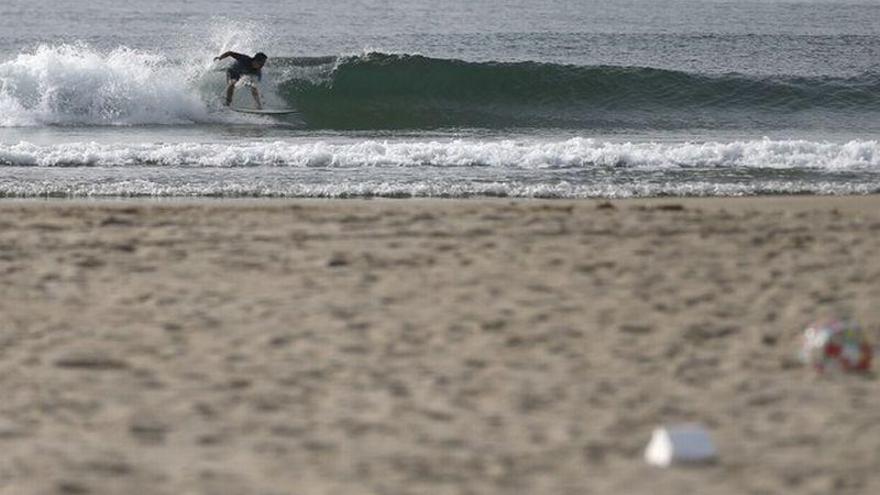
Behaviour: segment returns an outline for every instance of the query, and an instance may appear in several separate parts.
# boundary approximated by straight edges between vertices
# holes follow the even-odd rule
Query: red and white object
[[[866,334],[857,323],[851,321],[834,319],[827,319],[814,322],[804,330],[801,358],[805,363],[812,366],[820,372],[837,370],[851,372],[864,372],[869,371],[872,363],[873,351]]]

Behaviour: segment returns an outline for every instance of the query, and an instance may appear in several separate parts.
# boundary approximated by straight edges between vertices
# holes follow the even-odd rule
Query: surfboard
[[[282,109],[258,109],[242,108],[230,107],[231,110],[241,113],[255,114],[260,115],[286,115],[291,114],[298,113],[298,110],[290,108]]]

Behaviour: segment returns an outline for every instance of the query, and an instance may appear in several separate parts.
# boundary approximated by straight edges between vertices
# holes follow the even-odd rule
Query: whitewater
[[[579,138],[557,141],[534,138],[511,140],[367,140],[337,137],[333,140],[262,141],[239,144],[202,143],[134,144],[68,143],[42,146],[24,142],[0,146],[0,197],[184,196],[189,197],[510,197],[570,198],[779,194],[811,193],[822,194],[875,193],[880,179],[880,144],[876,141],[852,141],[842,144],[770,140],[694,143],[613,142]]]
[[[350,15],[328,19],[318,2],[267,6],[261,15],[201,19],[198,6],[156,5],[149,17],[125,1],[78,18],[76,6],[42,0],[10,8],[3,19],[0,62],[0,197],[544,197],[555,198],[796,194],[872,194],[880,190],[880,22],[880,8],[856,2],[768,3],[733,11],[718,2],[674,0],[678,12],[689,12],[688,22],[679,22],[663,7],[636,1],[654,16],[636,16],[632,8],[609,18],[600,7],[559,0],[542,6],[516,3],[521,15],[498,17],[490,4],[454,1],[431,23],[415,15],[421,0],[408,0],[379,12],[351,2]],[[235,114],[222,107],[225,65],[212,59],[225,50],[270,53],[261,88],[267,107],[295,107],[297,114],[278,118]],[[42,18],[42,30],[25,29],[26,19]],[[250,106],[248,91],[238,91],[235,105]]]

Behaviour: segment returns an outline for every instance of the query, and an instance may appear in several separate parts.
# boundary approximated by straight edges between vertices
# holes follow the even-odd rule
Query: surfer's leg
[[[259,92],[257,88],[255,86],[251,86],[251,92],[253,97],[255,101],[256,107],[258,109],[262,109],[262,105]]]
[[[225,105],[230,107],[234,94],[236,85],[241,77],[240,73],[231,68],[232,69],[227,70],[227,81],[226,96]]]
[[[225,105],[230,107],[235,91],[236,81],[232,79],[229,79],[227,84],[226,93]]]

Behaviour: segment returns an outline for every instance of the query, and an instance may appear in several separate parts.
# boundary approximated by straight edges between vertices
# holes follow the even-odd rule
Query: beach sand
[[[880,493],[880,386],[875,375],[819,375],[796,360],[801,331],[809,321],[828,314],[854,315],[874,333],[880,324],[880,196],[618,201],[426,200],[121,202],[5,201],[0,209],[0,494],[252,494],[609,494]],[[710,430],[721,456],[714,465],[666,470],[645,465],[642,452],[655,425],[697,420]]]

